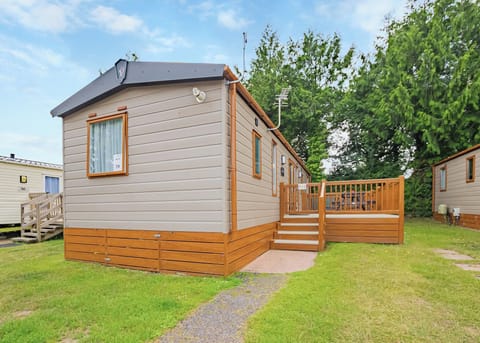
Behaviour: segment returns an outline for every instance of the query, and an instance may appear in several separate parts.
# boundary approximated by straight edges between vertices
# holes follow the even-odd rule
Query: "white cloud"
[[[75,25],[79,22],[73,14],[78,2],[70,2],[60,3],[44,0],[2,0],[0,3],[0,21],[8,23],[15,22],[27,28],[42,31],[53,33],[60,33],[68,30],[73,25]]]
[[[242,29],[250,24],[250,21],[237,15],[234,10],[229,9],[229,10],[218,11],[217,18],[218,23],[225,27],[229,29],[234,30]]]
[[[188,11],[193,14],[197,14],[201,19],[204,19],[208,17],[214,16],[218,7],[218,5],[214,3],[214,2],[210,0],[206,0],[198,4],[188,6]]]
[[[142,20],[134,16],[130,16],[122,13],[111,7],[103,6],[99,5],[91,11],[92,20],[99,25],[108,31],[114,34],[129,32],[133,32],[137,31],[142,28],[143,24]]]
[[[251,24],[251,21],[238,15],[236,11],[221,4],[218,4],[211,0],[206,0],[194,5],[189,5],[187,8],[188,12],[197,16],[202,20],[211,19],[209,18],[215,17],[219,25],[229,29],[234,30],[242,29]]]
[[[79,76],[84,77],[90,76],[88,71],[54,50],[29,43],[16,40],[0,35],[0,62],[11,75],[20,72],[27,72],[30,74],[39,75],[46,74],[54,69],[63,71],[72,70]]]
[[[356,27],[373,35],[377,35],[384,26],[384,20],[387,15],[397,18],[404,14],[406,1],[404,0],[385,0],[381,1],[375,0],[363,0],[359,1],[353,0],[343,0],[337,2],[329,3],[319,2],[315,7],[315,13],[323,17],[330,18],[336,18],[344,22],[349,22],[352,27]]]

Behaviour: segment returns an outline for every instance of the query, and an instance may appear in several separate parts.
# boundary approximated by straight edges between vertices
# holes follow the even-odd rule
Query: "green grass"
[[[38,244],[0,249],[0,342],[58,342],[63,339],[77,340],[81,342],[141,342],[154,339],[170,328],[201,303],[210,299],[220,291],[238,284],[238,280],[234,278],[183,277],[106,267],[96,264],[64,261],[63,256],[63,240],[56,240]]]
[[[15,227],[1,227],[0,230],[0,234],[3,233],[13,232],[20,231],[21,229],[21,227],[19,226]]]
[[[410,220],[405,223],[406,241],[403,246],[329,243],[326,252],[319,254],[314,267],[307,271],[293,274],[286,285],[266,307],[251,318],[246,334],[247,342],[480,342],[480,280],[474,277],[480,273],[464,271],[454,266],[454,262],[441,258],[433,252],[434,248],[452,249],[472,256],[480,263],[480,232],[451,227],[428,220]]]

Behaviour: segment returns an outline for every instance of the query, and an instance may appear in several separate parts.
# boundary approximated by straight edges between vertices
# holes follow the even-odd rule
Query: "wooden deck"
[[[307,250],[323,250],[326,242],[354,242],[403,244],[404,208],[404,181],[403,177],[393,179],[343,181],[288,185],[282,184],[280,195],[280,216],[281,220],[277,228],[272,245],[272,249]]]

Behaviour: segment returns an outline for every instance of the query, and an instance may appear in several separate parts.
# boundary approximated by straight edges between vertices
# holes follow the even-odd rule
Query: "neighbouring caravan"
[[[0,156],[0,225],[15,225],[21,223],[21,204],[30,200],[30,196],[40,193],[61,193],[63,190],[63,169],[62,165],[35,161],[18,158],[12,153],[10,156]]]
[[[433,165],[432,206],[432,211],[435,219],[452,223],[471,228],[480,229],[480,181],[477,176],[479,169],[477,166],[480,156],[480,143],[446,158],[438,162]]]
[[[228,67],[222,64],[131,62],[120,60],[113,67],[52,110],[51,115],[63,118],[64,196],[64,223],[65,255],[66,259],[101,262],[105,264],[153,271],[227,275],[239,269],[269,249],[280,214],[279,202],[280,183],[306,183],[311,177],[304,163],[280,132]]]

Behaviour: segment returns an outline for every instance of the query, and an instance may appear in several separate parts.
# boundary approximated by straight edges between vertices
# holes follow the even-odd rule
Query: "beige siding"
[[[63,191],[63,171],[61,170],[34,166],[29,166],[20,164],[4,162],[0,162],[0,224],[11,224],[20,223],[20,204],[29,201],[28,193],[45,192],[45,176],[60,177],[60,191]],[[27,176],[27,184],[20,183],[20,178],[21,174]]]
[[[457,157],[442,164],[435,167],[435,197],[434,210],[437,211],[439,204],[447,204],[449,209],[456,207],[460,208],[460,213],[475,214],[480,215],[480,160],[480,149],[478,149]],[[475,182],[466,183],[466,170],[467,166],[466,159],[475,155]],[[446,191],[440,191],[440,169],[446,165],[447,173]]]
[[[256,114],[240,96],[237,96],[237,187],[238,201],[237,205],[238,217],[238,228],[242,229],[270,222],[279,221],[279,192],[278,190],[280,182],[288,183],[288,159],[294,161],[296,166],[295,173],[297,175],[300,167],[294,158],[272,132],[267,130],[266,126],[260,118],[258,118],[258,128],[255,124],[255,120]],[[256,130],[261,135],[262,159],[262,178],[258,179],[252,176],[252,130]],[[272,139],[277,143],[277,196],[272,196]],[[280,159],[280,155],[285,155],[287,163],[281,166]],[[285,172],[284,177],[281,176],[280,170],[282,166]],[[295,182],[300,181],[295,176]],[[304,169],[302,174],[306,175]]]
[[[225,99],[224,82],[220,80],[197,83],[182,83],[159,86],[128,88],[65,118],[64,125],[65,201],[65,219],[67,227],[197,231],[209,231],[224,232],[228,229],[225,212],[225,144],[223,116]],[[128,123],[129,175],[86,178],[86,122],[89,113],[96,112],[98,117],[116,112],[116,107],[128,106]],[[206,103],[198,104],[192,94],[192,87],[197,87],[207,93]]]

